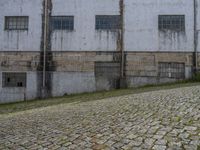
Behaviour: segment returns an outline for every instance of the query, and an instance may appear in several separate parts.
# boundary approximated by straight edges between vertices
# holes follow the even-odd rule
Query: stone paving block
[[[153,148],[153,150],[166,150],[168,148],[166,146],[160,145],[154,145]]]
[[[187,150],[196,150],[198,145],[200,145],[200,116],[200,86],[195,86],[193,87],[187,87],[169,90],[163,90],[109,98],[97,101],[92,101],[81,103],[65,104],[30,110],[22,112],[5,115],[0,115],[0,149],[30,149],[28,150],[40,149],[79,150],[103,149],[107,150],[124,149],[140,150],[145,149],[166,150],[181,150],[184,148]]]

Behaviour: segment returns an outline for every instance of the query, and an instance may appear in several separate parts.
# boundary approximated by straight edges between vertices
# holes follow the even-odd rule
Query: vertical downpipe
[[[197,72],[198,66],[198,60],[197,45],[197,2],[198,1],[194,0],[193,4],[194,2],[194,74],[198,73]]]
[[[121,35],[120,42],[120,46],[121,50],[120,48],[121,56],[121,61],[120,65],[121,63],[120,70],[120,87],[124,87],[125,86],[124,81],[124,70],[125,60],[124,56],[125,58],[124,53],[124,0],[120,0],[120,14],[121,30]]]
[[[47,31],[48,17],[48,0],[45,0],[45,7],[44,22],[44,39],[43,54],[43,81],[42,83],[44,92],[47,90],[45,90],[46,88],[46,56],[47,42]]]

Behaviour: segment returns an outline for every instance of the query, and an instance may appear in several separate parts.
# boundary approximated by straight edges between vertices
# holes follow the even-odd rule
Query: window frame
[[[165,78],[180,79],[185,79],[185,63],[181,62],[158,62],[158,76],[161,78]],[[161,66],[165,66],[165,68],[162,68],[161,70]],[[181,64],[183,68],[179,67],[176,66],[181,66]],[[168,70],[166,72],[162,71],[164,70]],[[173,70],[177,69],[176,70],[176,71]],[[167,74],[169,75],[166,75]]]
[[[26,88],[27,86],[27,73],[25,72],[2,72],[2,88]],[[11,75],[10,74],[11,77],[17,75],[21,75],[22,77],[22,75],[26,78],[22,80],[24,81],[18,82],[23,84],[20,86],[16,84],[18,84],[16,78],[13,84],[12,82],[13,85],[10,84],[9,86],[7,83],[8,82],[4,80],[7,80],[7,76],[8,78],[10,73]]]
[[[111,31],[114,30],[120,30],[122,25],[121,24],[121,16],[119,15],[95,15],[95,30],[108,30],[106,31],[111,30]],[[107,28],[105,25],[105,24],[104,25],[103,27],[100,27],[100,23],[97,22],[101,21],[97,19],[102,19],[100,18],[107,19],[107,20],[103,23],[108,23],[108,22],[105,22],[109,20],[114,19],[112,20],[116,19],[117,21],[114,22],[119,22],[115,25],[114,23],[110,24]],[[112,17],[116,17],[117,18],[112,18]]]
[[[168,14],[166,15],[158,15],[158,27],[159,31],[168,31],[166,30],[175,31],[185,31],[186,23],[185,15],[184,14],[176,15],[170,14],[170,15]],[[179,17],[178,19],[180,20],[175,20],[175,17]],[[168,20],[168,23],[163,24],[165,23],[163,23],[164,21],[167,22]],[[171,19],[166,20],[168,19],[165,19],[168,17]],[[179,25],[179,27],[175,27],[178,25]],[[161,18],[163,17],[167,17],[166,18]],[[176,22],[178,21],[179,23]],[[175,22],[177,23],[172,23]]]
[[[51,16],[50,19],[50,27],[52,31],[63,31],[61,30],[68,31],[74,31],[74,24],[75,26],[74,22],[75,18],[74,20],[75,17],[71,15],[69,16],[65,16],[61,15],[63,16]],[[63,26],[63,18],[71,18],[72,20],[72,28],[68,28],[67,30],[67,28],[63,29],[62,26],[63,28],[62,24]],[[62,18],[61,23],[61,28],[60,29],[56,28],[55,29],[53,24],[55,17],[57,19]],[[70,24],[69,22],[68,26]]]
[[[29,27],[29,16],[5,16],[4,19],[4,30],[7,31],[28,31]],[[9,25],[9,20],[12,19],[16,19],[16,23],[15,21],[16,25],[14,29],[13,26],[11,29]],[[24,28],[18,28],[23,24],[19,22],[20,19],[24,19],[26,20],[22,23],[25,23]],[[26,26],[27,24],[27,28]]]

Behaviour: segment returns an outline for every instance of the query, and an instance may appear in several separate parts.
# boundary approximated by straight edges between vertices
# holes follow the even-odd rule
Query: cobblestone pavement
[[[180,150],[178,149],[196,150],[200,142],[200,86],[195,86],[193,87],[189,87],[177,89],[157,91],[111,98],[102,100],[79,103],[65,104],[25,111],[7,115],[0,115],[0,149],[17,149],[21,150],[26,149],[57,149],[64,150],[73,149],[77,150],[104,149],[134,149],[132,150],[149,149],[162,150],[169,149]]]

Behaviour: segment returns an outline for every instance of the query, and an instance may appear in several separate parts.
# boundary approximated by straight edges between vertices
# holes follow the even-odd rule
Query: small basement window
[[[51,26],[52,30],[74,30],[74,16],[55,16],[51,17]]]
[[[159,30],[168,30],[181,31],[185,31],[185,15],[159,15]]]
[[[120,29],[120,16],[118,15],[97,15],[96,18],[96,30],[113,30]]]
[[[170,63],[166,62],[160,62],[159,65],[159,76],[165,78],[171,78],[180,79],[184,79],[185,77],[185,64],[183,63],[176,63],[172,62],[174,63],[168,62]]]
[[[15,73],[11,72],[3,72],[2,75],[2,80],[3,84],[2,82],[3,87],[26,87],[26,82],[27,78],[26,80],[27,76],[26,73],[19,73],[13,72]]]
[[[28,30],[29,18],[28,16],[6,16],[5,19],[5,30]]]

